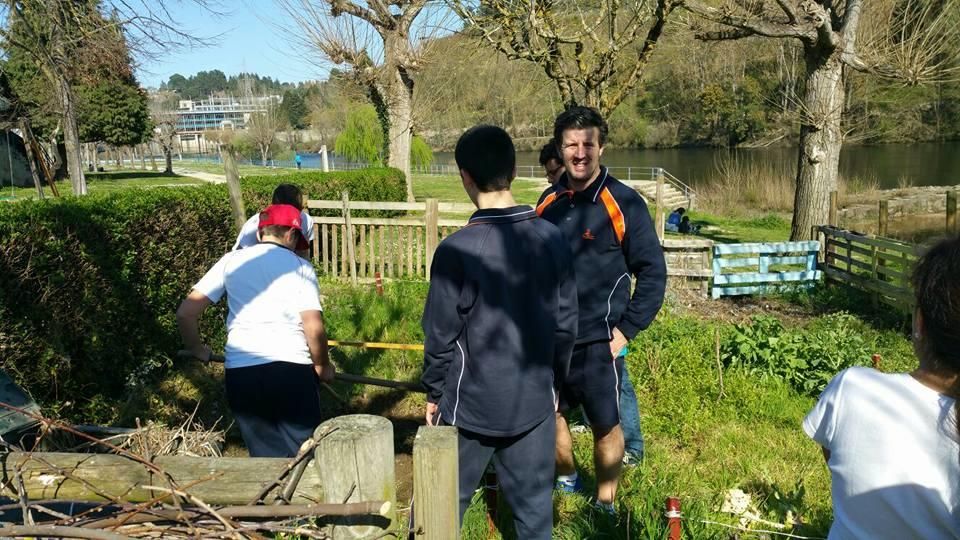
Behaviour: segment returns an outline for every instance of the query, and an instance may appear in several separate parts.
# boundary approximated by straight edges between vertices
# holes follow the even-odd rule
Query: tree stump
[[[324,502],[337,504],[370,501],[386,501],[391,504],[387,516],[347,517],[330,520],[333,540],[345,540],[370,537],[390,529],[396,521],[396,489],[394,463],[393,427],[390,421],[382,417],[369,415],[347,415],[331,419],[320,425],[317,429],[337,428],[319,442],[315,456],[315,463],[318,468],[323,490]]]

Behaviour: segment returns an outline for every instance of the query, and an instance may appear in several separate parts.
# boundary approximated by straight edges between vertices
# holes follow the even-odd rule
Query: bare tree
[[[643,72],[675,5],[674,0],[610,0],[588,1],[533,0],[526,2],[511,0],[451,0],[454,9],[484,40],[509,58],[526,60],[541,66],[548,77],[555,82],[565,106],[586,105],[594,107],[607,116],[628,96],[642,78]]]
[[[165,158],[165,165],[164,174],[173,175],[172,162],[172,155],[176,147],[178,137],[177,116],[176,108],[177,104],[177,96],[170,92],[159,92],[151,97],[150,105],[151,117],[155,127],[153,140],[160,146]]]
[[[264,110],[252,113],[246,123],[246,133],[250,140],[257,146],[260,151],[263,164],[266,165],[272,147],[277,140],[279,133],[284,129],[286,122],[276,102],[271,97],[265,100],[265,106]]]
[[[370,98],[376,108],[387,133],[388,164],[405,172],[408,200],[414,200],[410,173],[410,147],[413,129],[413,110],[414,74],[420,67],[422,41],[434,35],[444,25],[440,5],[436,14],[425,17],[427,23],[415,25],[416,18],[429,8],[427,0],[374,0],[367,2],[359,0],[276,0],[285,15],[295,23],[295,29],[289,33],[292,40],[313,50],[318,54],[317,64],[349,65],[349,74],[367,89]]]
[[[130,0],[77,1],[71,0],[0,0],[0,19],[6,23],[0,27],[0,49],[18,48],[30,55],[54,90],[61,115],[67,165],[74,193],[79,195],[86,194],[86,184],[82,168],[75,96],[70,79],[71,70],[77,65],[84,65],[77,58],[94,59],[99,66],[120,65],[129,66],[130,58],[126,48],[136,56],[144,57],[168,50],[180,44],[201,45],[204,41],[182,31],[166,9],[163,1]],[[211,0],[192,0],[205,8],[211,9]]]
[[[722,0],[719,5],[702,3],[697,0],[684,0],[683,7],[704,19],[717,24],[718,28],[698,30],[698,38],[705,40],[725,40],[755,37],[799,40],[803,47],[805,85],[798,107],[800,111],[800,141],[791,240],[813,238],[813,227],[827,223],[829,208],[829,193],[838,187],[839,156],[843,141],[841,121],[846,96],[845,71],[851,69],[881,77],[900,80],[907,84],[921,84],[955,77],[960,67],[957,63],[960,46],[958,42],[957,15],[960,5],[957,0],[904,0],[900,2],[866,2],[860,0]]]

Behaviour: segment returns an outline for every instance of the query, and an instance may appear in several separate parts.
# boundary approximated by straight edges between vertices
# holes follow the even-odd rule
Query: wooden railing
[[[308,208],[312,210],[339,210],[340,216],[314,216],[313,258],[319,271],[329,277],[359,281],[372,279],[378,274],[384,278],[406,278],[429,279],[429,270],[435,250],[441,240],[467,224],[466,215],[475,211],[474,205],[458,203],[443,203],[433,198],[419,203],[351,201],[345,196],[342,201],[320,200],[308,200]],[[710,264],[713,242],[709,240],[664,239],[662,243],[667,264],[669,283],[675,287],[700,289],[706,296],[712,272]],[[353,217],[355,211],[383,211],[408,212],[403,217]]]
[[[318,210],[339,210],[341,216],[319,216],[314,218],[313,254],[315,263],[321,272],[332,277],[349,278],[353,280],[374,278],[376,273],[385,278],[429,278],[429,269],[438,242],[467,223],[465,218],[443,219],[441,213],[466,214],[475,210],[474,205],[457,203],[442,203],[433,198],[421,203],[350,201],[345,194],[341,201],[308,200],[308,208]],[[396,218],[353,217],[353,211],[407,211],[407,215]]]
[[[878,237],[862,235],[830,226],[821,226],[817,229],[825,237],[824,259],[822,267],[828,279],[846,284],[873,294],[874,303],[882,302],[900,309],[911,309],[914,304],[914,298],[910,284],[910,274],[915,263],[921,252],[920,246]]]

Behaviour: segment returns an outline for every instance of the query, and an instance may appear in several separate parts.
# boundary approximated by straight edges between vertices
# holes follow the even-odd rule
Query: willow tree
[[[451,0],[453,8],[467,22],[467,31],[476,32],[484,41],[509,58],[529,61],[537,64],[556,85],[565,106],[586,105],[596,108],[607,117],[636,87],[677,2],[673,0],[532,0],[525,2],[514,0]]]
[[[387,164],[403,171],[406,178],[407,200],[413,201],[410,159],[411,141],[414,129],[413,110],[414,74],[419,69],[422,56],[422,42],[428,40],[442,28],[444,7],[431,5],[425,0],[276,0],[287,19],[294,21],[294,29],[287,29],[291,40],[312,49],[318,56],[313,60],[321,66],[340,65],[350,68],[346,73],[366,89],[387,134]],[[427,23],[415,23],[419,16],[437,9],[424,17]]]
[[[839,157],[844,138],[841,121],[846,99],[846,78],[851,70],[909,84],[921,84],[953,79],[958,73],[960,5],[957,0],[872,0],[726,0],[708,4],[693,0],[684,0],[683,7],[716,26],[697,30],[697,38],[704,40],[728,40],[750,38],[786,39],[797,40],[802,46],[805,66],[804,89],[798,107],[800,114],[799,152],[791,240],[814,238],[814,226],[827,224],[829,209],[829,194],[838,188]]]

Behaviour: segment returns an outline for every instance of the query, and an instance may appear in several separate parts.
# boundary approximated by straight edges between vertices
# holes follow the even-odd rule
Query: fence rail
[[[909,279],[913,267],[922,252],[921,246],[877,237],[862,235],[830,226],[820,226],[817,230],[824,235],[825,242],[823,270],[829,280],[846,284],[867,292],[871,293],[875,304],[882,302],[899,309],[906,307],[912,309],[915,302]]]

